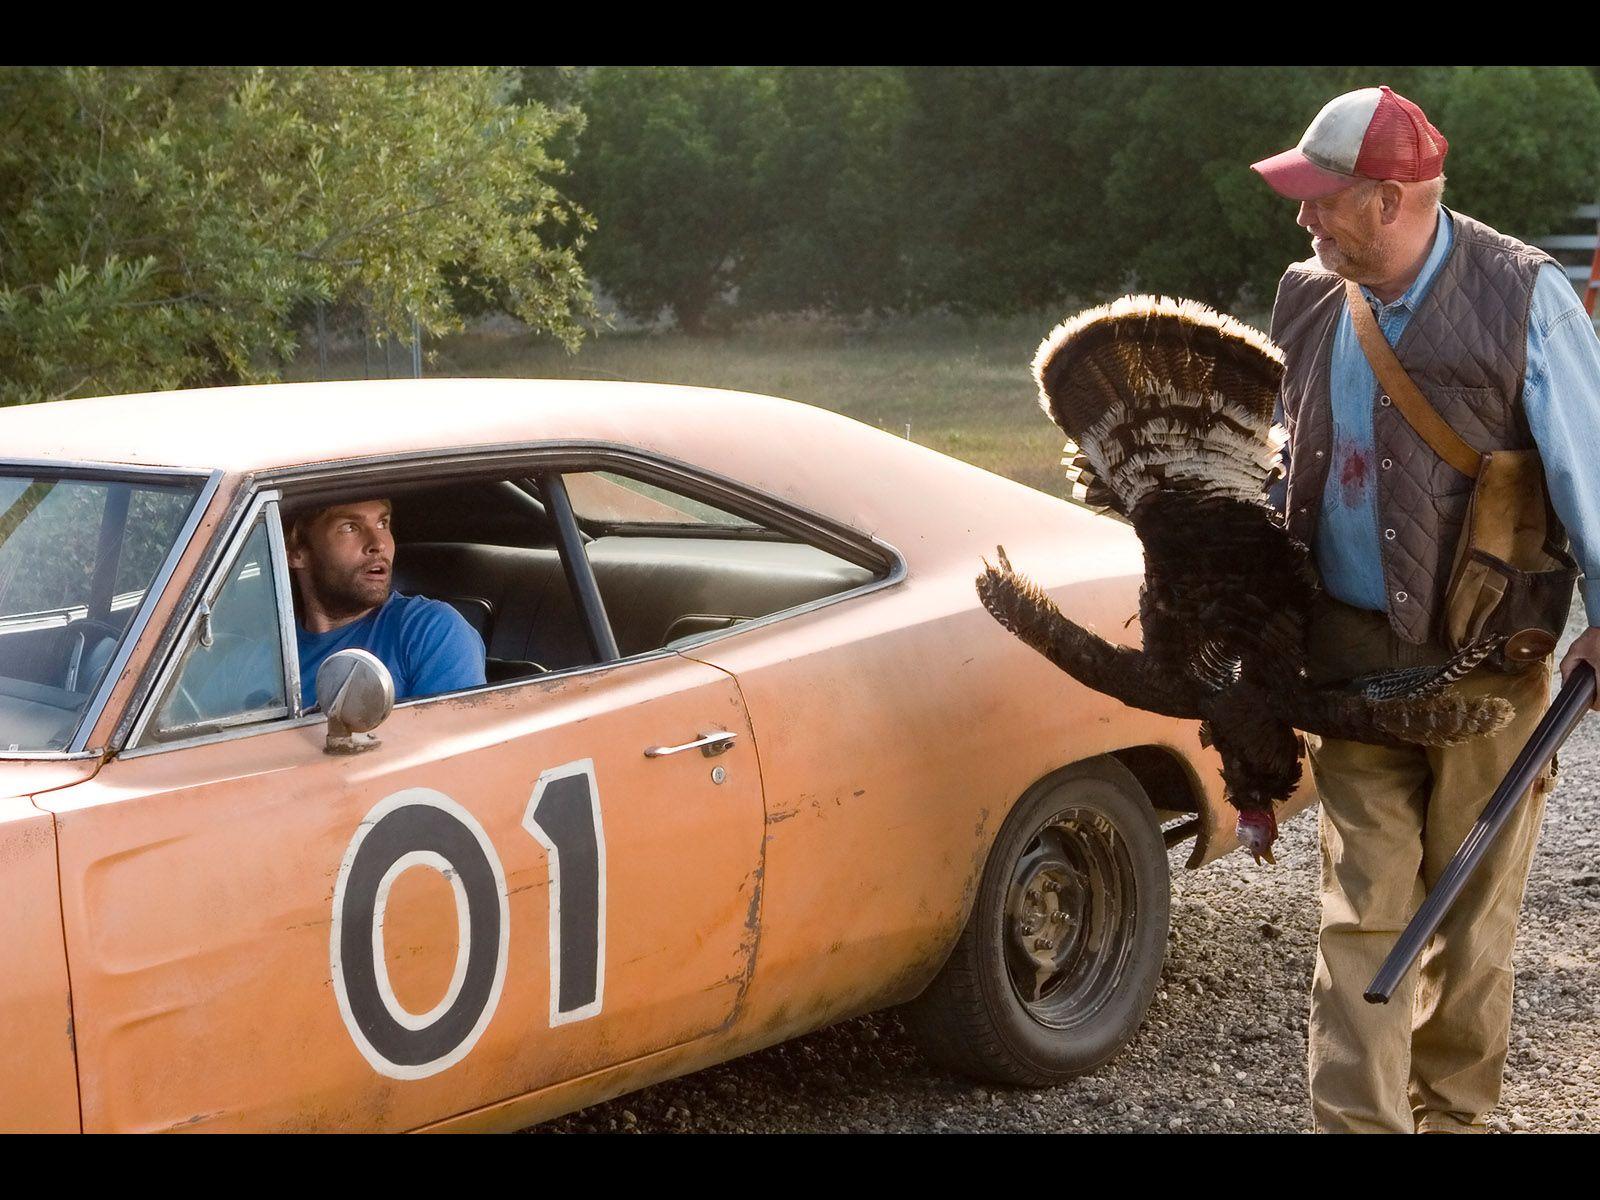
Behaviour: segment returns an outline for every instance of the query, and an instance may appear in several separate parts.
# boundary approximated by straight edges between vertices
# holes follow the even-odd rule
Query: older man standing
[[[1314,257],[1287,269],[1275,300],[1271,333],[1287,355],[1282,397],[1290,459],[1285,514],[1290,531],[1311,546],[1327,592],[1310,629],[1312,670],[1328,679],[1445,659],[1442,607],[1472,483],[1431,449],[1378,383],[1354,324],[1345,282],[1351,280],[1401,365],[1445,422],[1476,451],[1537,448],[1551,500],[1582,570],[1589,627],[1561,663],[1564,673],[1581,658],[1600,666],[1600,343],[1560,267],[1546,254],[1440,205],[1448,143],[1415,104],[1382,86],[1340,95],[1322,108],[1297,147],[1253,165],[1276,192],[1301,203],[1297,222],[1311,234]],[[1321,797],[1322,915],[1309,1021],[1309,1076],[1314,1121],[1322,1131],[1481,1131],[1499,1096],[1512,1007],[1511,957],[1518,912],[1550,778],[1540,782],[1475,876],[1408,981],[1383,1008],[1364,1003],[1362,990],[1482,809],[1549,702],[1548,657],[1518,673],[1479,668],[1460,685],[1472,695],[1504,695],[1517,709],[1512,726],[1451,749],[1379,747],[1331,739],[1312,745],[1311,764]]]

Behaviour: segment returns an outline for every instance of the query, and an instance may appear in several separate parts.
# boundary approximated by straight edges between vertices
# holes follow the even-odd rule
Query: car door
[[[415,1127],[688,1041],[730,1023],[753,970],[764,812],[750,729],[736,686],[725,672],[669,653],[401,704],[377,730],[378,747],[352,756],[325,752],[326,720],[298,714],[280,528],[270,492],[243,519],[133,737],[135,744],[84,785],[39,799],[56,814],[67,957],[71,975],[85,1129],[390,1129]],[[646,756],[720,731],[730,735],[713,747]]]

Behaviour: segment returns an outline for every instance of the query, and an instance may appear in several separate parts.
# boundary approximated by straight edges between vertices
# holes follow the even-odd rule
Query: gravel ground
[[[1275,866],[1258,866],[1238,854],[1196,873],[1183,870],[1186,846],[1172,852],[1172,929],[1161,987],[1136,1038],[1112,1064],[1062,1087],[1040,1090],[979,1086],[929,1068],[891,1011],[851,1020],[794,1041],[545,1123],[539,1132],[864,1132],[899,1131],[1140,1132],[1300,1132],[1311,1123],[1305,1091],[1305,1013],[1315,949],[1317,865],[1316,819],[1308,812],[1284,827]],[[1549,807],[1532,869],[1516,950],[1517,998],[1503,1097],[1490,1125],[1500,1131],[1600,1131],[1600,819],[1600,719],[1590,718],[1561,752],[1561,780]],[[1567,640],[1585,623],[1575,606]]]

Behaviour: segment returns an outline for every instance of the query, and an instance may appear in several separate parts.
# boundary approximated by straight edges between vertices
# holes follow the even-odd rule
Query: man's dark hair
[[[296,545],[302,542],[305,528],[333,506],[327,504],[292,507],[279,506],[286,545]]]
[[[286,546],[298,545],[303,541],[304,531],[324,514],[342,504],[355,503],[365,503],[375,500],[389,501],[387,496],[365,496],[358,499],[344,499],[333,501],[309,501],[298,504],[288,503],[279,504]]]

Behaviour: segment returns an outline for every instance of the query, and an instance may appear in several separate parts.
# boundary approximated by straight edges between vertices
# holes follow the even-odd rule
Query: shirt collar
[[[1430,253],[1413,284],[1393,304],[1385,305],[1363,284],[1360,289],[1370,305],[1383,314],[1402,308],[1414,313],[1427,294],[1450,249],[1453,239],[1453,224],[1446,209],[1440,204],[1435,235]]]

